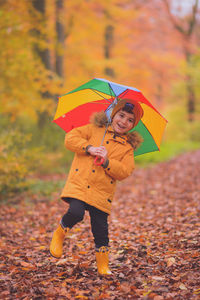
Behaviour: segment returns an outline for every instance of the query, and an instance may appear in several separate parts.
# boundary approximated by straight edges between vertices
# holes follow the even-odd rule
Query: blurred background
[[[0,199],[15,196],[25,190],[34,193],[42,193],[47,196],[63,185],[62,175],[68,171],[73,155],[64,148],[64,132],[52,121],[56,112],[57,97],[96,77],[102,78],[138,88],[149,101],[153,103],[166,118],[168,122],[160,152],[145,154],[136,158],[136,165],[140,167],[166,160],[184,152],[199,148],[200,134],[200,5],[198,0],[92,0],[0,0],[0,163]]]

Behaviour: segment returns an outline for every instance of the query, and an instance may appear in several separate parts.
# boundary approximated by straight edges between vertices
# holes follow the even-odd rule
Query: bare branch
[[[165,5],[167,12],[172,23],[175,28],[178,31],[182,34],[185,35],[186,33],[183,27],[179,24],[178,23],[171,12],[170,7],[168,0],[163,0],[163,2]]]
[[[189,36],[191,35],[194,29],[196,22],[197,17],[198,5],[199,0],[196,0],[195,3],[192,8],[192,16],[190,21],[189,22],[189,26],[187,34]]]

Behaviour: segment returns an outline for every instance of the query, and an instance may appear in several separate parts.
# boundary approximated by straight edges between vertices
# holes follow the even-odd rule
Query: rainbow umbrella
[[[167,121],[156,109],[143,95],[138,89],[131,87],[115,83],[104,79],[95,78],[73,90],[59,97],[57,110],[53,121],[65,131],[68,132],[72,129],[78,127],[88,124],[92,113],[104,110],[106,113],[109,119],[112,109],[117,102],[118,98],[134,99],[140,103],[144,111],[144,115],[137,125],[131,131],[137,131],[143,137],[144,141],[140,147],[134,152],[135,156],[154,151],[160,150],[161,141]]]

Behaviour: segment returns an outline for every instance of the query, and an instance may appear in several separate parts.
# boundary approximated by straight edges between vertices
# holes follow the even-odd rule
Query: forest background
[[[165,160],[186,151],[199,148],[200,136],[200,21],[199,0],[182,1],[168,0],[67,0],[0,0],[0,94],[0,200],[14,197],[23,190],[49,195],[62,186],[63,182],[58,175],[52,178],[52,174],[66,174],[72,159],[72,154],[64,148],[64,132],[52,122],[56,109],[57,97],[94,78],[102,78],[138,88],[150,102],[154,104],[169,121],[161,147],[161,151],[136,157],[136,164],[143,166]]]

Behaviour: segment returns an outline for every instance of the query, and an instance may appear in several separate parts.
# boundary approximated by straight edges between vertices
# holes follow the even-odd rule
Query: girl
[[[62,251],[64,238],[67,233],[74,225],[83,220],[86,209],[89,213],[91,222],[91,227],[96,248],[96,259],[98,272],[102,275],[109,275],[111,272],[108,266],[109,239],[108,234],[108,224],[107,220],[109,215],[114,194],[117,180],[123,180],[131,174],[134,168],[134,156],[133,151],[140,146],[142,139],[137,132],[128,133],[132,128],[136,126],[143,115],[143,110],[139,103],[130,99],[118,99],[118,102],[113,109],[111,116],[111,123],[108,122],[105,112],[96,113],[89,124],[72,130],[66,134],[65,143],[66,148],[76,153],[69,173],[68,178],[61,195],[61,199],[69,203],[69,208],[66,214],[64,214],[57,229],[54,231],[52,240],[50,246],[50,254],[59,259],[62,255]],[[94,163],[95,156],[104,161],[100,166]],[[105,135],[102,146],[100,146],[104,133]]]

